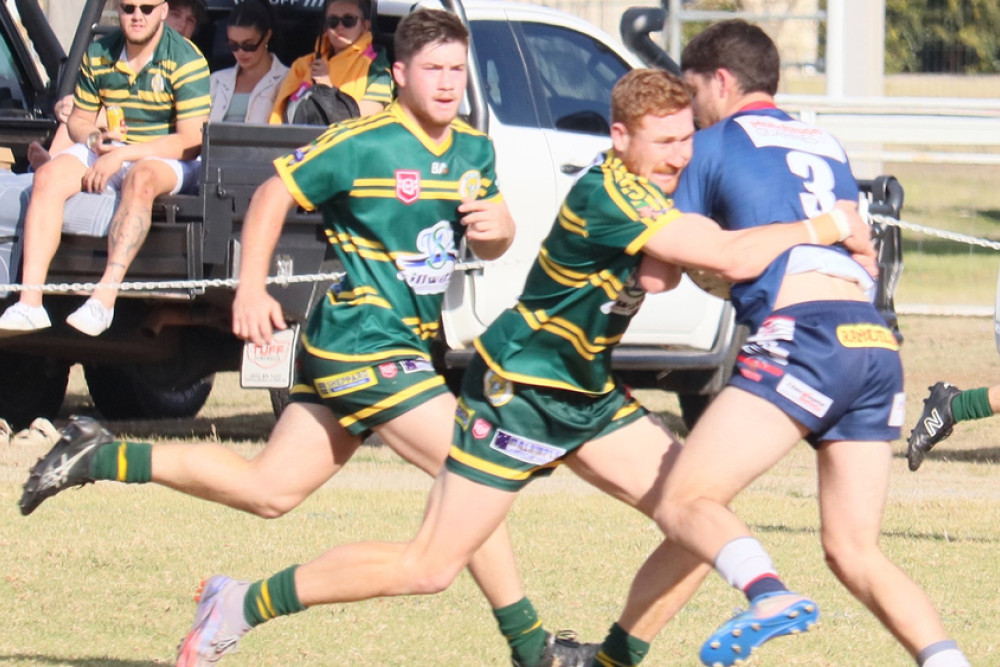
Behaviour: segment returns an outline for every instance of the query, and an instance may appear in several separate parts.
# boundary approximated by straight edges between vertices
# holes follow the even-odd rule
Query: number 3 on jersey
[[[791,173],[802,179],[805,191],[799,195],[804,212],[807,217],[815,217],[833,208],[837,199],[834,193],[835,181],[833,172],[829,165],[822,157],[812,154],[799,151],[791,151],[786,154],[786,160]]]

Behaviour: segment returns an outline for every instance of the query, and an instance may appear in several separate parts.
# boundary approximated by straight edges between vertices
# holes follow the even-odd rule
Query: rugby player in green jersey
[[[458,405],[450,454],[431,491],[423,525],[409,543],[366,542],[335,547],[312,561],[250,584],[219,575],[208,579],[179,664],[192,665],[217,646],[231,647],[250,628],[273,618],[320,605],[388,596],[437,593],[448,587],[460,571],[493,542],[520,488],[563,463],[598,488],[652,516],[665,477],[680,449],[677,440],[610,376],[610,353],[644,298],[636,274],[643,257],[715,271],[731,282],[753,276],[784,250],[796,244],[847,242],[854,251],[873,256],[868,227],[847,202],[839,215],[739,232],[724,232],[708,218],[680,214],[667,196],[690,157],[694,127],[688,91],[680,80],[660,71],[638,70],[625,76],[612,93],[613,150],[596,163],[572,188],[528,278],[520,303],[500,316],[476,343],[478,357],[467,371]],[[666,543],[650,558],[651,575],[678,575],[684,582],[657,605],[681,605],[694,590],[708,569],[685,551]],[[448,45],[423,52],[395,71],[397,79],[419,87],[444,75],[459,54],[439,60]],[[644,649],[619,628],[606,643],[601,665],[617,664],[619,654]],[[679,281],[679,271],[666,263],[647,270],[666,287]],[[436,94],[425,108],[426,117],[447,117]],[[356,290],[338,298],[373,298]],[[254,324],[263,336],[272,322]],[[424,69],[423,63],[437,60],[439,65]]]
[[[265,281],[286,214],[295,206],[321,210],[328,238],[347,273],[320,301],[301,337],[297,376],[290,400],[262,453],[249,462],[226,448],[208,444],[194,446],[112,442],[112,436],[94,421],[77,419],[64,430],[61,442],[35,466],[25,488],[20,507],[25,515],[62,488],[99,479],[135,483],[153,482],[265,517],[277,517],[291,510],[340,470],[371,431],[406,459],[433,475],[440,471],[448,452],[456,400],[431,364],[430,342],[438,333],[442,301],[464,237],[479,257],[492,260],[507,251],[515,227],[496,183],[493,148],[489,138],[455,119],[467,82],[468,31],[453,14],[421,10],[403,19],[396,34],[394,76],[398,85],[398,101],[383,112],[332,127],[313,143],[275,162],[277,174],[259,188],[252,199],[243,231],[240,279],[233,306],[233,332],[258,344],[270,341],[274,328],[286,328],[280,305],[266,293]],[[597,650],[548,634],[524,593],[505,528],[501,525],[470,560],[470,570],[487,597],[518,666],[584,664],[576,656]],[[236,639],[254,623],[303,608],[296,596],[293,568],[255,588],[213,578],[200,601],[199,624],[181,648],[180,665],[211,663],[235,647]],[[223,606],[227,614],[222,625],[213,622]]]

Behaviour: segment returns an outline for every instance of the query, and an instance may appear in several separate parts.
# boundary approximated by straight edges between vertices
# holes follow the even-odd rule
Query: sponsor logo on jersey
[[[763,115],[747,114],[733,118],[734,122],[741,126],[755,147],[777,147],[800,151],[829,158],[846,164],[847,158],[843,148],[831,134],[817,127],[795,120],[787,120]]]
[[[457,402],[456,415],[455,414],[456,421],[463,430],[467,431],[469,427],[474,411],[466,404],[464,400],[460,397]]]
[[[378,369],[382,376],[388,379],[394,378],[397,374],[398,370],[396,364],[393,362],[388,362],[379,365]]]
[[[464,173],[459,180],[458,189],[459,194],[462,200],[473,199],[477,199],[480,191],[482,180],[480,172],[476,170],[471,170]]]
[[[567,450],[559,447],[513,434],[498,428],[489,447],[522,462],[538,466],[550,463],[566,455]]]
[[[813,415],[823,418],[833,403],[832,399],[804,382],[786,373],[779,382],[776,388],[776,392]]]
[[[415,170],[395,170],[396,192],[396,197],[405,204],[409,205],[415,202],[419,199],[421,191],[421,175],[419,171]]]
[[[328,398],[354,392],[378,384],[378,378],[371,368],[365,368],[359,370],[338,374],[316,379],[314,383],[317,392],[321,397]]]
[[[511,400],[513,396],[513,386],[510,381],[498,375],[491,370],[487,370],[483,377],[483,393],[485,398],[495,407],[503,406]]]
[[[846,348],[868,348],[872,347],[893,350],[899,350],[898,342],[892,332],[886,327],[880,325],[864,323],[844,324],[838,326],[836,330],[838,341]]]
[[[400,253],[395,261],[399,271],[397,276],[407,284],[417,295],[437,294],[445,292],[449,284],[457,258],[454,233],[450,223],[442,220],[430,228],[424,229],[419,233],[416,242],[418,253]]]
[[[628,317],[632,317],[638,311],[644,300],[646,293],[638,284],[635,271],[633,272],[618,295],[615,301],[610,301],[603,304],[600,307],[601,312],[605,314],[613,314]]]
[[[412,373],[433,371],[434,369],[433,364],[427,360],[419,359],[406,359],[399,362],[399,365],[406,374]]]
[[[492,427],[490,423],[484,419],[478,418],[474,423],[472,429],[472,434],[475,439],[482,439],[489,435]]]
[[[447,175],[449,172],[449,168],[447,162],[434,161],[431,165],[431,173],[434,175]]]

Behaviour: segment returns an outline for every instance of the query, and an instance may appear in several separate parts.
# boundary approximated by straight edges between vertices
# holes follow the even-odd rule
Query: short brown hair
[[[704,75],[711,74],[720,69],[727,69],[732,73],[744,94],[762,92],[773,96],[777,91],[780,74],[780,58],[775,44],[762,29],[743,20],[734,19],[715,23],[694,37],[686,46],[681,56],[681,69]]]
[[[613,87],[611,97],[611,112],[612,122],[622,123],[631,130],[637,127],[645,115],[665,116],[675,113],[691,106],[691,95],[688,88],[681,79],[663,70],[647,69],[635,69],[623,76]]]
[[[407,62],[426,45],[459,42],[469,47],[469,34],[467,29],[455,14],[442,10],[422,9],[408,15],[401,20],[394,35],[394,56],[396,61]]]

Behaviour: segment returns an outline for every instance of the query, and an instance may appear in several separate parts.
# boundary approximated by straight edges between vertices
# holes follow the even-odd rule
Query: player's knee
[[[157,171],[151,164],[140,162],[129,170],[122,185],[122,192],[151,202],[164,189],[159,181]]]
[[[877,545],[865,545],[855,540],[844,540],[828,537],[823,537],[822,544],[825,562],[831,571],[842,581],[849,581],[854,579],[864,571],[865,565],[870,560],[871,550],[878,551]]]
[[[454,582],[462,568],[461,564],[445,563],[422,556],[404,556],[401,567],[412,588],[412,594],[419,594],[432,595],[445,591]]]

